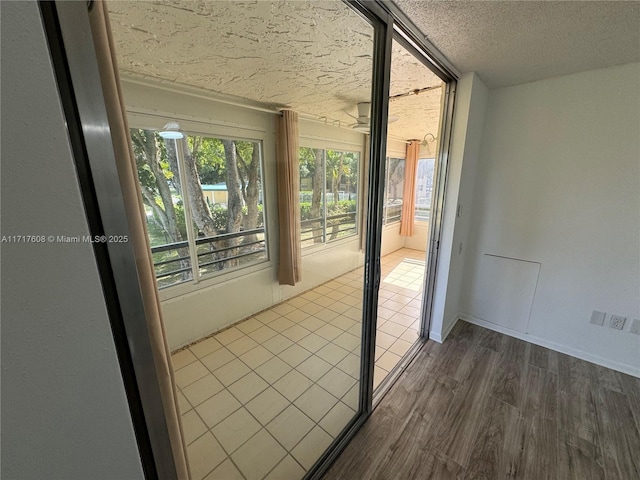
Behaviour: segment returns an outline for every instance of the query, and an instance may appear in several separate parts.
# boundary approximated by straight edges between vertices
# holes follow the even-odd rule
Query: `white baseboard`
[[[448,336],[460,317],[459,315],[454,315],[447,324],[446,328],[443,330],[442,334],[438,332],[432,331],[429,332],[429,339],[434,341],[438,343],[442,343]]]
[[[612,361],[608,359],[591,354],[582,350],[577,349],[545,339],[520,332],[465,314],[458,314],[459,318],[473,324],[516,338],[562,353],[593,363],[640,378],[640,368],[623,363]]]

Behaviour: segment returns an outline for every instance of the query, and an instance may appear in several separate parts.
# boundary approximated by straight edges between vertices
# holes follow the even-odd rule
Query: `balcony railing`
[[[264,227],[251,230],[198,238],[196,242],[198,265],[201,275],[248,263],[257,260],[256,256],[260,255],[266,259],[265,232]],[[187,241],[182,241],[153,247],[151,250],[154,261],[155,274],[160,288],[183,282],[192,279],[191,258],[189,252],[189,245]]]
[[[335,240],[357,233],[356,220],[356,212],[348,212],[348,213],[333,215],[326,217],[326,230],[325,232],[324,217],[320,217],[301,221],[301,239],[303,246],[310,245],[314,243],[323,243],[325,235],[328,237],[327,241]]]

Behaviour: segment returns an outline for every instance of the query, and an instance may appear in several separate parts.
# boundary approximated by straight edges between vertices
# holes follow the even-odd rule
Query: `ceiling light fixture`
[[[161,137],[165,139],[173,139],[175,140],[184,138],[184,134],[182,132],[178,123],[176,122],[169,122],[163,127],[162,131],[158,132]]]
[[[422,143],[421,141],[421,146],[422,146],[426,147],[427,153],[428,154],[432,153],[429,144],[435,142],[437,139],[437,137],[430,133],[427,133],[424,137]],[[429,141],[428,137],[431,137]]]

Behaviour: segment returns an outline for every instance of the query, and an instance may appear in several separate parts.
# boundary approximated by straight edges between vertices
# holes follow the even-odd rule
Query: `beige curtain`
[[[416,173],[420,146],[420,141],[416,140],[412,140],[407,146],[405,168],[404,186],[403,195],[403,202],[401,216],[400,235],[405,236],[412,236],[414,232],[415,218]]]
[[[162,319],[157,288],[146,228],[146,224],[137,177],[137,171],[130,139],[125,107],[122,96],[108,14],[105,3],[96,0],[90,12],[90,20],[105,100],[116,160],[117,168],[128,219],[131,236],[143,298],[147,324],[151,341],[165,415],[169,431],[171,445],[178,478],[183,479],[190,478],[186,457],[186,450],[178,408],[177,397],[169,348]]]
[[[278,277],[280,285],[294,285],[301,280],[300,210],[299,205],[299,152],[298,119],[297,113],[289,110],[283,110],[282,115],[278,120],[277,151],[277,173],[278,195],[279,229],[279,254]]]

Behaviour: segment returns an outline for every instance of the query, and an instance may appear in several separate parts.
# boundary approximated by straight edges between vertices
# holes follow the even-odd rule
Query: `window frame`
[[[306,148],[319,150],[323,150],[323,206],[322,210],[323,220],[323,241],[319,243],[315,243],[305,246],[301,245],[302,256],[317,252],[323,249],[341,245],[360,238],[362,234],[361,229],[361,212],[363,197],[362,188],[364,175],[363,170],[363,160],[364,150],[362,145],[338,140],[322,139],[301,136],[299,142],[299,149]],[[355,195],[356,199],[355,222],[355,232],[347,236],[331,240],[327,240],[327,228],[326,224],[327,214],[327,182],[326,159],[328,150],[349,153],[354,153],[358,154],[358,174],[357,172],[358,186]],[[299,210],[298,215],[301,220],[301,213]],[[300,194],[300,188],[297,193]]]
[[[167,300],[195,292],[246,276],[258,275],[264,271],[274,268],[273,254],[271,240],[268,230],[274,229],[269,220],[269,213],[272,203],[266,191],[266,187],[272,179],[267,169],[267,151],[275,150],[275,138],[264,129],[247,126],[234,125],[230,126],[211,119],[197,119],[176,114],[127,110],[127,117],[129,124],[129,129],[143,129],[159,131],[170,121],[177,121],[181,127],[181,131],[187,136],[201,136],[211,138],[252,142],[260,145],[261,153],[260,164],[265,236],[265,247],[266,259],[244,266],[238,266],[204,275],[199,275],[198,279],[191,279],[163,287],[158,289],[161,301]],[[196,271],[200,272],[199,265]]]
[[[388,207],[387,203],[389,192],[388,184],[389,186],[390,164],[391,160],[398,160],[404,162],[403,175],[406,168],[406,155],[398,155],[393,152],[388,152],[388,153],[385,159],[385,181],[383,203],[383,228],[394,226],[402,221],[402,215],[399,216],[398,219],[391,222],[388,221]],[[403,189],[402,206],[404,203],[404,183],[405,179],[403,177]]]
[[[415,205],[413,214],[414,222],[423,225],[427,225],[432,221],[431,214],[433,207],[433,196],[435,188],[436,176],[436,157],[419,157],[418,159],[416,171],[416,176],[415,180],[416,184],[415,193]],[[418,199],[418,177],[419,167],[420,161],[425,161],[432,160],[434,164],[433,167],[433,178],[431,188],[431,193],[429,205],[429,219],[425,220],[417,217]]]

